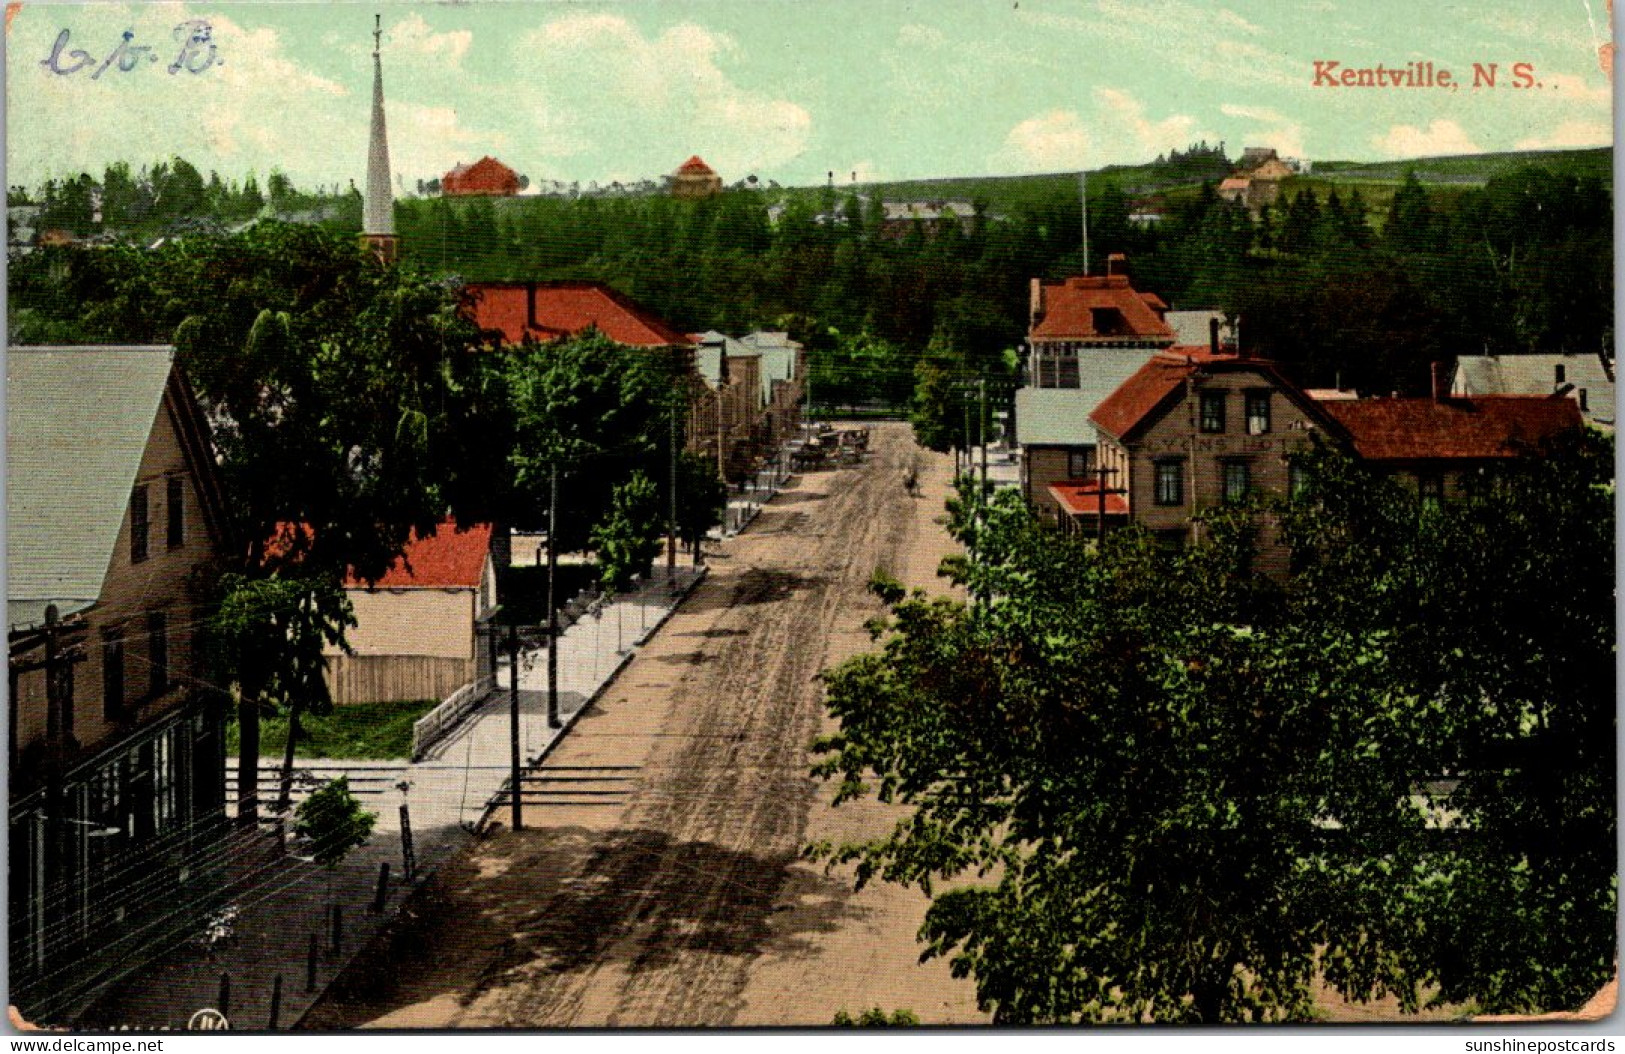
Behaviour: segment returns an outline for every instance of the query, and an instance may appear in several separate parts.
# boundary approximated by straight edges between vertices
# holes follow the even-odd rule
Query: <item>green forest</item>
[[[785,328],[810,347],[815,395],[824,404],[906,404],[927,370],[1009,377],[1027,326],[1028,283],[1082,273],[1082,229],[1077,177],[1063,175],[850,189],[734,190],[693,202],[662,195],[486,198],[408,198],[395,205],[406,265],[436,279],[592,279],[609,283],[686,331]],[[1305,386],[1353,386],[1367,393],[1424,391],[1430,361],[1461,353],[1612,353],[1612,197],[1590,152],[1486,160],[1482,184],[1422,182],[1415,171],[1333,164],[1285,182],[1280,201],[1256,217],[1214,193],[1226,159],[1206,145],[1141,167],[1096,173],[1088,182],[1090,264],[1098,272],[1107,253],[1123,252],[1136,287],[1159,294],[1176,309],[1219,309],[1239,318],[1243,346],[1285,364]],[[95,252],[52,246],[12,259],[10,337],[14,342],[164,340],[171,334],[143,326],[143,311],[107,311],[132,275],[164,267],[175,236],[227,240],[258,217],[288,218],[358,232],[362,201],[354,188],[301,192],[279,174],[235,184],[173,159],[132,173],[128,164],[10,197],[42,206],[36,227],[65,230],[100,244]],[[965,223],[886,222],[882,203],[940,191],[975,206]],[[1147,206],[1162,212],[1158,224],[1130,223],[1130,216]],[[1461,181],[1472,174],[1459,162],[1445,175]]]

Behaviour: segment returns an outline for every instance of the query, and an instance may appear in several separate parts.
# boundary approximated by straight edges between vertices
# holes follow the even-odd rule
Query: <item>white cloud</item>
[[[1102,115],[1103,141],[1124,144],[1111,159],[1130,161],[1143,160],[1172,149],[1182,149],[1199,139],[1217,139],[1212,133],[1198,132],[1195,118],[1177,113],[1158,120],[1148,117],[1143,104],[1127,91],[1108,88],[1097,88],[1094,94]],[[1121,156],[1121,150],[1126,150],[1126,156]]]
[[[728,181],[789,162],[807,149],[812,127],[812,115],[798,103],[742,88],[724,70],[739,48],[731,37],[688,22],[648,37],[628,20],[614,14],[583,14],[560,17],[520,37],[515,47],[525,69],[523,106],[528,107],[540,136],[524,145],[541,158],[590,156],[602,145],[616,155],[619,167],[644,164],[646,177],[670,171],[689,154],[700,154]]]
[[[15,63],[7,71],[8,116],[7,159],[12,181],[27,183],[81,171],[99,173],[108,157],[121,157],[136,165],[177,155],[229,178],[279,165],[298,182],[332,181],[335,171],[332,153],[353,148],[357,168],[364,164],[367,106],[343,85],[290,59],[278,34],[270,28],[247,28],[219,12],[199,13],[181,4],[157,4],[131,8],[108,8],[78,21],[69,45],[104,57],[126,27],[132,32],[132,46],[151,46],[154,59],[126,72],[111,67],[100,79],[91,79],[92,70],[58,76],[34,62]],[[195,73],[167,71],[179,51],[175,27],[194,19],[206,20],[219,63]],[[10,54],[48,54],[60,26],[38,8],[26,8],[17,17],[7,38]]]
[[[1247,132],[1245,145],[1255,143],[1272,147],[1282,156],[1303,158],[1308,155],[1304,145],[1302,124],[1287,117],[1274,109],[1266,107],[1251,107],[1225,103],[1219,108],[1224,115],[1249,121],[1261,127]]]
[[[933,27],[912,23],[901,26],[898,35],[898,45],[911,48],[935,48],[944,45],[947,39],[942,31]]]
[[[1613,128],[1605,121],[1590,121],[1579,120],[1562,122],[1543,134],[1526,138],[1517,142],[1514,147],[1519,150],[1568,149],[1607,146],[1613,143]]]
[[[383,42],[383,52],[393,58],[404,55],[423,58],[460,67],[471,46],[473,34],[468,30],[460,30],[443,33],[434,32],[420,14],[414,12],[390,27]]]
[[[1028,169],[1049,170],[1081,169],[1089,166],[1090,138],[1079,116],[1073,111],[1053,110],[1019,122],[1008,135],[1005,142],[1007,150],[1021,166]]]
[[[1483,152],[1480,148],[1456,121],[1441,118],[1433,120],[1425,129],[1413,125],[1397,124],[1390,126],[1387,132],[1371,137],[1372,145],[1383,154],[1392,158],[1422,157]]]
[[[1142,162],[1173,149],[1183,149],[1199,139],[1216,140],[1214,133],[1200,130],[1194,117],[1178,113],[1155,119],[1135,96],[1125,90],[1103,87],[1094,89],[1092,118],[1086,121],[1077,111],[1056,108],[1021,121],[1006,136],[1003,154],[990,160],[999,169],[1063,171],[1098,167],[1105,164]]]
[[[1221,8],[1214,12],[1215,19],[1219,24],[1255,35],[1262,32],[1260,27],[1228,9]]]

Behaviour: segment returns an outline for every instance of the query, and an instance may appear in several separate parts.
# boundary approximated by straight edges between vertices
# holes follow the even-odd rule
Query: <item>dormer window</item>
[[[1123,332],[1125,328],[1124,321],[1121,311],[1115,307],[1096,307],[1091,309],[1091,322],[1094,333],[1103,336],[1116,335]]]

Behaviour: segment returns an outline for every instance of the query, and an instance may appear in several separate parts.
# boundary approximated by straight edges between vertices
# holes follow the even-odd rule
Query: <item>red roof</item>
[[[1156,309],[1164,304],[1153,294],[1142,294],[1131,288],[1127,276],[1119,274],[1105,276],[1073,277],[1060,284],[1041,286],[1043,316],[1031,330],[1030,337],[1037,339],[1059,339],[1133,340],[1164,339],[1172,343],[1174,332],[1159,316]]]
[[[490,524],[477,524],[460,531],[452,521],[446,520],[432,534],[421,538],[413,533],[401,557],[371,586],[375,588],[480,588],[485,560],[490,550],[492,529]],[[368,587],[367,583],[352,575],[346,577],[346,587]]]
[[[593,326],[617,343],[637,347],[689,346],[689,338],[673,329],[669,324],[607,286],[595,282],[565,281],[532,283],[473,283],[467,288],[474,293],[473,321],[483,329],[501,331],[504,341],[517,344],[530,337],[543,342],[573,335]]]
[[[1068,480],[1047,486],[1049,492],[1068,514],[1098,516],[1100,511],[1099,483],[1094,480]],[[1113,493],[1109,486],[1105,499],[1105,513],[1109,516],[1126,516],[1130,512],[1126,496],[1120,493]]]
[[[679,167],[678,172],[684,174],[713,175],[715,171],[698,156],[693,155]]]
[[[1386,398],[1323,402],[1320,408],[1349,432],[1357,453],[1368,461],[1509,458],[1565,430],[1582,426],[1580,414],[1574,400],[1549,396],[1481,396],[1470,399]]]
[[[514,170],[490,156],[485,156],[470,165],[459,164],[443,176],[441,185],[443,194],[486,194],[511,195],[518,192],[518,177]]]
[[[1148,362],[1126,380],[1093,411],[1089,418],[1113,436],[1121,439],[1149,413],[1180,388],[1197,364],[1215,361],[1207,346],[1175,346],[1153,356]]]

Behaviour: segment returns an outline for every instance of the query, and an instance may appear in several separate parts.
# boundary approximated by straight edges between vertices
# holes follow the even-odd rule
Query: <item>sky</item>
[[[663,176],[697,153],[730,182],[752,175],[788,185],[876,180],[1068,171],[1144,161],[1204,139],[1239,155],[1242,146],[1264,145],[1309,161],[1611,145],[1613,92],[1597,58],[1611,31],[1603,0],[1230,0],[1228,6],[1194,0],[632,0],[613,2],[282,3],[8,4],[6,27],[6,184],[30,185],[123,160],[137,166],[177,155],[230,180],[279,168],[301,186],[364,183],[375,11],[383,16],[382,56],[392,168],[402,189],[490,153],[535,181],[624,182]],[[1426,62],[1455,74],[1457,89],[1317,87],[1316,61],[1354,68]],[[174,73],[178,26],[201,23],[209,36]],[[1474,63],[1499,65],[1497,88],[1470,88]],[[105,66],[127,33],[140,61]],[[1534,87],[1510,87],[1515,62],[1531,63]]]

